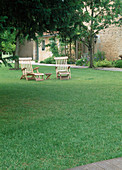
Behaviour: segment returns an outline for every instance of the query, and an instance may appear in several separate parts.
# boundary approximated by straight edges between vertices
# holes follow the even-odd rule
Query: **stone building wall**
[[[108,60],[115,60],[119,58],[119,55],[122,55],[122,25],[121,27],[117,27],[113,25],[106,29],[101,31],[98,36],[97,43],[95,45],[95,51],[93,52],[97,52],[98,48],[100,51],[104,51]],[[37,47],[35,42],[33,41],[25,41],[25,43],[24,44],[20,46],[19,52],[19,56],[22,57],[31,57],[34,59],[32,60],[37,60]],[[52,56],[52,54],[48,47],[45,46],[45,50],[42,50],[42,44],[40,43],[38,47],[39,53],[39,61],[42,61],[47,58]],[[45,36],[44,35],[43,40],[45,40],[45,44],[46,46],[49,42],[49,38],[52,36]],[[85,52],[83,47],[82,49],[78,49],[83,53]],[[59,45],[59,42],[58,43]]]
[[[25,40],[24,44],[21,44],[19,48],[19,56],[20,58],[29,57],[33,58],[33,41],[27,41]]]
[[[49,37],[45,37],[43,38],[45,42],[45,49],[43,51],[42,48],[42,42],[39,46],[39,61],[43,61],[47,58],[51,57],[52,55],[52,53],[49,49],[49,47],[46,47],[47,43],[48,45],[50,41],[49,40],[50,37],[51,39],[50,35]]]
[[[117,27],[113,25],[106,29],[101,31],[99,34],[98,39],[96,46],[95,50],[96,48],[96,52],[98,48],[100,51],[104,51],[108,60],[114,60],[118,59],[119,55],[122,55],[122,27]]]

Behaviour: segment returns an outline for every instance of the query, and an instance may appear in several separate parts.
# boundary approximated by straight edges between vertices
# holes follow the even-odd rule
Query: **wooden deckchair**
[[[67,79],[71,78],[70,66],[67,65],[67,61],[68,57],[57,57],[53,58],[56,60],[56,77],[59,78],[61,79],[59,80]]]
[[[37,67],[33,69],[32,66],[32,62],[31,64],[32,58],[19,58],[19,59],[21,66],[22,73],[23,73],[20,79],[33,80],[40,81],[44,80],[43,75],[44,77],[44,73],[39,73],[38,69],[40,68],[38,67]],[[37,72],[34,72],[35,71]]]

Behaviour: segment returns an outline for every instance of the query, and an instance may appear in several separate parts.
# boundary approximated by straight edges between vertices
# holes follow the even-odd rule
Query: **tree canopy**
[[[33,38],[34,40],[37,39],[37,35],[42,35],[44,31],[45,32],[50,31],[57,31],[59,27],[63,24],[67,25],[68,27],[68,22],[70,14],[74,11],[75,13],[76,8],[75,1],[73,0],[64,0],[66,1],[60,0],[52,0],[48,1],[42,0],[14,0],[10,1],[6,0],[1,0],[1,7],[0,14],[1,18],[0,19],[0,32],[2,35],[5,31],[9,29],[12,33],[16,28],[16,56],[18,52],[19,43],[19,39],[20,35],[24,37],[28,36],[28,40],[29,39]],[[2,47],[1,42],[5,40],[1,38],[0,43],[0,51],[2,51]],[[66,24],[65,23],[67,17],[67,21]]]
[[[14,0],[10,1],[6,0],[1,0],[0,21],[0,34],[9,29],[11,32],[16,28],[16,39],[20,34],[24,37],[28,35],[28,38],[31,39],[31,38],[36,39],[37,34],[42,36],[43,32],[52,31],[58,31],[62,37],[66,37],[69,34],[70,39],[75,39],[79,38],[88,48],[90,53],[90,67],[93,67],[93,59],[92,55],[93,43],[94,36],[99,33],[99,31],[106,28],[110,25],[117,22],[117,18],[120,13],[121,9],[121,4],[120,0],[77,0],[78,1],[72,0],[52,0],[48,1],[42,0]],[[0,51],[1,49],[1,44],[2,40],[0,38]]]
[[[53,31],[59,26],[61,26],[62,22],[65,23],[64,20],[68,25],[68,17],[71,13],[71,12],[75,11],[76,7],[74,0],[64,0],[66,1],[58,0],[52,0],[48,1],[42,0],[16,0],[10,1],[6,0],[2,0],[1,4],[1,8],[0,12],[1,16],[6,17],[6,22],[4,23],[5,27],[15,27],[18,31],[19,29],[18,34],[23,33],[24,36],[29,35],[29,38],[34,38],[36,37],[36,33],[40,35],[44,34],[42,33],[48,30]]]

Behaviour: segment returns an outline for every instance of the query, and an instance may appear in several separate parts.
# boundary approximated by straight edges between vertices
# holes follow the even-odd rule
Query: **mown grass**
[[[52,80],[47,80],[39,82],[33,81],[19,80],[21,75],[21,71],[8,70],[8,68],[0,67],[0,121],[1,135],[0,139],[1,143],[1,150],[0,165],[1,169],[51,169],[49,170],[58,169],[66,169],[98,161],[122,156],[121,147],[121,137],[122,123],[121,119],[122,107],[122,72],[101,71],[89,69],[71,69],[72,74],[72,78],[69,80],[60,81],[55,78],[55,67],[46,67],[40,66],[40,72],[52,72]]]

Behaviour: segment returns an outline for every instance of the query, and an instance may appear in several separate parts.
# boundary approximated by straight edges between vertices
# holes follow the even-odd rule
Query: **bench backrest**
[[[68,57],[57,57],[53,58],[56,60],[56,66],[58,71],[67,71],[68,69],[67,61]]]
[[[33,72],[32,63],[31,64],[32,58],[19,58],[19,60],[21,65],[21,69],[26,68],[26,73],[32,73]]]

